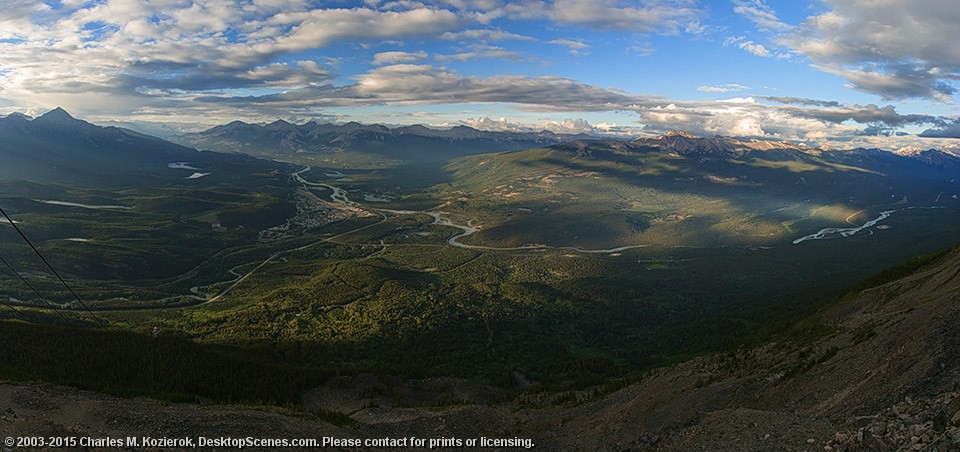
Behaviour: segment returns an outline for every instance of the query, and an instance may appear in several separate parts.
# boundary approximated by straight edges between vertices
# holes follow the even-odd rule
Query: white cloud
[[[829,9],[821,14],[809,17],[800,27],[780,38],[781,43],[810,58],[817,68],[835,74],[848,80],[852,88],[876,94],[888,99],[925,98],[949,102],[956,91],[955,83],[960,76],[960,46],[953,45],[960,40],[960,10],[955,0],[930,0],[919,2],[908,0],[886,0],[881,2],[862,0],[824,0]]]
[[[750,87],[738,84],[732,83],[733,84],[715,85],[700,85],[697,89],[698,91],[714,93],[724,93],[733,91],[737,91],[750,89]]]
[[[453,54],[443,55],[435,55],[436,60],[447,61],[451,60],[458,61],[467,61],[481,59],[500,59],[514,61],[527,61],[530,59],[519,52],[505,49],[501,47],[477,44],[472,46],[470,51]]]
[[[737,44],[746,40],[746,36],[732,36],[727,38],[726,38],[723,43],[724,47]]]
[[[367,8],[307,10],[307,2],[298,0],[259,0],[247,2],[228,2],[197,0],[138,2],[123,0],[68,4],[55,14],[43,4],[32,0],[19,0],[12,6],[5,3],[0,23],[0,59],[2,96],[12,103],[62,105],[68,98],[83,99],[94,93],[100,100],[81,107],[91,109],[133,105],[170,104],[192,93],[258,87],[291,89],[328,83],[332,75],[314,62],[276,63],[287,55],[328,45],[337,40],[373,40],[419,36],[431,36],[459,25],[464,20],[449,10],[420,7],[402,11],[381,11]]]
[[[440,35],[440,39],[456,41],[496,41],[509,40],[532,41],[534,38],[527,36],[512,33],[497,29],[472,29],[456,32],[445,32]]]
[[[635,44],[631,46],[626,49],[627,52],[638,56],[649,56],[657,52],[657,50],[652,43],[648,42],[643,43]]]
[[[648,104],[636,110],[640,115],[641,121],[650,131],[661,132],[680,129],[703,136],[724,135],[770,138],[799,141],[814,145],[827,144],[838,147],[854,147],[869,142],[870,146],[891,149],[904,146],[910,137],[876,137],[865,139],[868,129],[883,128],[894,129],[908,125],[944,124],[943,118],[923,115],[904,115],[897,112],[893,106],[862,105],[840,106],[833,102],[808,99],[780,98],[780,100],[802,105],[773,106],[759,103],[750,97],[708,102],[673,102],[657,105]]]
[[[699,21],[691,21],[684,25],[684,31],[689,34],[695,35],[699,35],[704,34],[711,31],[711,27],[707,25],[703,24]]]
[[[772,56],[769,50],[762,45],[756,43],[752,41],[745,41],[738,44],[738,48],[746,51],[756,56],[763,57],[768,57]]]
[[[37,0],[11,0],[3,3],[3,11],[0,15],[0,39],[17,39],[30,35],[34,27],[31,18],[50,10],[50,7],[41,1]]]
[[[555,0],[553,1],[529,1],[510,3],[493,11],[496,15],[525,19],[533,19],[548,18],[561,25],[574,25],[603,30],[616,30],[637,32],[674,34],[683,29],[684,25],[701,16],[703,12],[695,6],[694,2],[687,0],[633,1],[613,0]]]
[[[257,11],[267,13],[273,13],[281,11],[286,11],[303,10],[307,8],[307,0],[253,0],[248,8]]]
[[[589,54],[588,50],[591,46],[583,42],[584,41],[569,39],[556,39],[548,42],[551,44],[558,45],[567,47],[569,50],[569,54],[575,56],[581,56]]]
[[[764,136],[765,133],[758,119],[749,117],[746,117],[735,121],[729,131],[729,134],[733,136]]]
[[[757,101],[752,97],[731,97],[733,98],[719,99],[715,102],[731,103],[742,104],[753,104]]]
[[[517,122],[513,122],[504,117],[495,119],[487,116],[476,118],[469,118],[462,121],[462,124],[476,129],[489,131],[512,132],[526,132],[533,131],[533,128],[528,125]]]
[[[510,120],[504,117],[494,119],[488,116],[461,120],[462,124],[481,130],[512,132],[534,132],[547,131],[564,134],[596,134],[600,133],[607,134],[630,132],[630,128],[619,127],[613,124],[591,125],[587,120],[580,118],[568,118],[558,121],[544,121],[528,123]]]
[[[734,0],[734,11],[742,15],[756,24],[759,29],[767,31],[771,30],[776,31],[781,31],[790,30],[791,26],[781,21],[777,16],[774,10],[765,4],[763,0]]]
[[[424,51],[411,52],[395,51],[384,52],[376,53],[372,62],[375,65],[390,65],[394,64],[415,62],[416,61],[426,59],[429,55]]]
[[[783,104],[794,104],[807,106],[826,107],[841,107],[840,103],[836,101],[830,101],[804,98],[781,96],[762,96],[761,99]]]
[[[702,136],[712,136],[716,135],[784,139],[811,142],[826,136],[837,137],[852,136],[861,129],[855,126],[825,122],[817,119],[798,117],[778,108],[750,102],[715,102],[711,103],[675,103],[640,111],[641,121],[649,130],[660,132],[679,129]]]
[[[378,11],[366,9],[330,9],[314,10],[294,16],[297,20],[291,31],[272,42],[254,46],[254,50],[271,51],[291,51],[311,49],[324,46],[335,40],[354,39],[386,38],[402,36],[431,36],[447,30],[464,21],[451,11],[425,8],[404,11]]]
[[[587,121],[581,118],[567,118],[561,121],[552,121],[542,124],[543,129],[559,133],[568,133],[572,134],[581,133],[593,133],[599,130]]]
[[[301,87],[313,84],[321,84],[330,80],[330,73],[314,61],[298,61],[295,67],[285,63],[273,63],[269,65],[254,68],[238,75],[238,79],[250,81],[254,85],[286,87]],[[223,85],[223,78],[215,80],[217,85]]]
[[[379,68],[358,77],[358,83],[354,89],[360,99],[374,99],[382,103],[454,103],[477,102],[503,102],[520,104],[541,105],[573,111],[585,108],[592,110],[603,108],[597,104],[623,105],[632,102],[635,98],[569,79],[555,76],[532,77],[503,75],[488,77],[466,76],[427,65],[395,65]]]
[[[725,39],[722,44],[724,47],[731,46],[735,46],[754,55],[761,57],[770,57],[775,56],[779,58],[789,58],[791,55],[784,53],[774,55],[763,45],[747,39],[746,37],[741,35],[742,36],[732,36]]]
[[[376,68],[355,77],[357,81],[355,85],[341,86],[319,85],[272,94],[251,96],[237,95],[205,95],[192,97],[193,104],[261,108],[286,109],[332,107],[430,105],[480,103],[504,103],[517,105],[532,111],[594,111],[631,110],[645,101],[643,97],[627,95],[559,76],[543,76],[537,77],[502,75],[486,77],[468,76],[446,69],[427,65],[399,64]]]

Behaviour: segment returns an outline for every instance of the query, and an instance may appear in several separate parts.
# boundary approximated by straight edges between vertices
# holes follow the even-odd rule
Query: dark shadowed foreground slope
[[[850,295],[823,308],[821,312],[789,331],[779,341],[733,354],[697,359],[659,372],[639,384],[565,412],[564,419],[573,419],[563,433],[569,440],[585,449],[604,446],[644,449],[687,450],[703,444],[706,450],[824,450],[825,445],[840,451],[853,442],[867,448],[898,448],[928,442],[915,450],[937,450],[930,443],[960,445],[960,405],[955,398],[960,380],[960,277],[960,252],[956,248],[933,260],[917,259],[873,279],[876,284],[887,278],[896,279]],[[887,418],[894,418],[881,428],[876,423]]]
[[[622,389],[606,388],[556,394],[527,392],[506,403],[470,403],[498,398],[462,381],[437,379],[414,382],[385,382],[363,377],[335,379],[307,395],[304,406],[315,415],[265,409],[160,404],[149,401],[120,399],[64,388],[33,384],[0,386],[0,401],[5,410],[0,432],[9,435],[89,434],[94,435],[238,435],[237,425],[248,435],[294,437],[311,433],[355,437],[401,436],[442,437],[516,436],[532,438],[541,450],[954,450],[960,446],[960,349],[960,250],[955,248],[934,256],[916,259],[864,282],[864,289],[825,305],[817,314],[786,330],[777,340],[729,354],[700,358],[658,371]],[[331,416],[329,409],[348,413],[353,422]],[[420,397],[432,391],[445,393],[445,398]]]

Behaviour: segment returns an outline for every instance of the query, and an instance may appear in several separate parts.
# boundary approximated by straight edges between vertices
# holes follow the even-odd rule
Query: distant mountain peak
[[[921,154],[925,150],[919,147],[911,146],[906,146],[908,147],[903,147],[893,152],[896,154],[903,156],[908,156]]]
[[[275,121],[265,125],[264,128],[268,130],[292,130],[296,128],[296,126],[282,119],[279,119]]]
[[[665,151],[683,155],[693,154],[698,155],[714,155],[722,157],[737,157],[752,151],[787,150],[807,151],[811,149],[805,145],[783,141],[717,136],[710,138],[699,137],[683,131],[671,131],[654,138],[639,138],[633,141],[634,144],[659,148]]]
[[[118,180],[138,180],[146,173],[162,175],[169,174],[164,169],[167,162],[193,160],[198,151],[156,138],[116,127],[102,127],[73,117],[62,108],[56,108],[31,121],[15,115],[0,120],[0,158],[4,163],[0,167],[0,179],[30,179],[60,181],[80,181],[98,186],[111,186]]]
[[[18,112],[14,112],[5,116],[5,118],[18,118],[26,120],[32,120],[33,118],[25,114]]]
[[[421,124],[410,125],[401,127],[396,130],[406,133],[428,133],[433,130]]]
[[[251,127],[258,127],[238,120],[234,120],[226,124],[217,126],[208,130],[209,132],[214,133],[221,133],[225,132],[242,130]]]
[[[67,111],[62,108],[58,106],[54,109],[40,116],[36,120],[64,122],[71,121],[78,121],[74,117],[70,115]]]
[[[665,133],[658,138],[664,139],[662,138],[678,137],[690,139],[700,138],[684,131],[677,130],[673,130]]]
[[[479,132],[481,130],[465,125],[458,125],[453,127],[449,130],[458,130],[475,132]]]

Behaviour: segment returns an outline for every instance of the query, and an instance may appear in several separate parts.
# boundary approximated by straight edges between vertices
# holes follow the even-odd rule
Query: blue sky
[[[36,114],[59,105],[90,121],[125,121],[168,130],[195,130],[234,120],[349,121],[448,126],[463,124],[489,129],[652,134],[678,129],[702,135],[729,135],[792,140],[827,146],[869,145],[888,148],[911,146],[955,148],[960,131],[955,100],[956,81],[960,75],[960,13],[952,0],[825,0],[805,1],[727,0],[525,0],[326,1],[300,0],[7,0],[0,14],[0,113],[19,111]]]

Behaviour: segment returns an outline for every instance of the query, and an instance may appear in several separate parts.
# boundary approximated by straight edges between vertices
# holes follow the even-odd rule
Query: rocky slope
[[[903,402],[911,406],[914,414],[900,421],[911,434],[891,433],[880,442],[867,442],[881,449],[933,448],[938,441],[960,449],[960,440],[951,429],[958,426],[960,405],[952,402],[960,377],[960,265],[960,252],[954,250],[936,262],[899,279],[863,291],[832,304],[779,341],[733,354],[697,359],[657,373],[637,385],[572,409],[566,416],[586,420],[570,435],[581,449],[614,445],[639,449],[686,450],[694,444],[709,450],[827,450],[854,450],[852,445],[865,444],[860,430],[865,415],[875,420],[902,411]],[[911,400],[924,400],[925,405],[916,406]]]
[[[162,403],[143,399],[123,399],[75,389],[45,384],[1,384],[0,389],[0,435],[7,437],[77,437],[112,438],[141,437],[195,438],[202,436],[213,438],[221,437],[244,438],[250,436],[260,438],[319,438],[323,436],[352,437],[366,437],[356,430],[327,423],[308,413],[275,408],[255,408],[235,406],[204,406]],[[48,448],[45,450],[64,450],[61,448]]]

